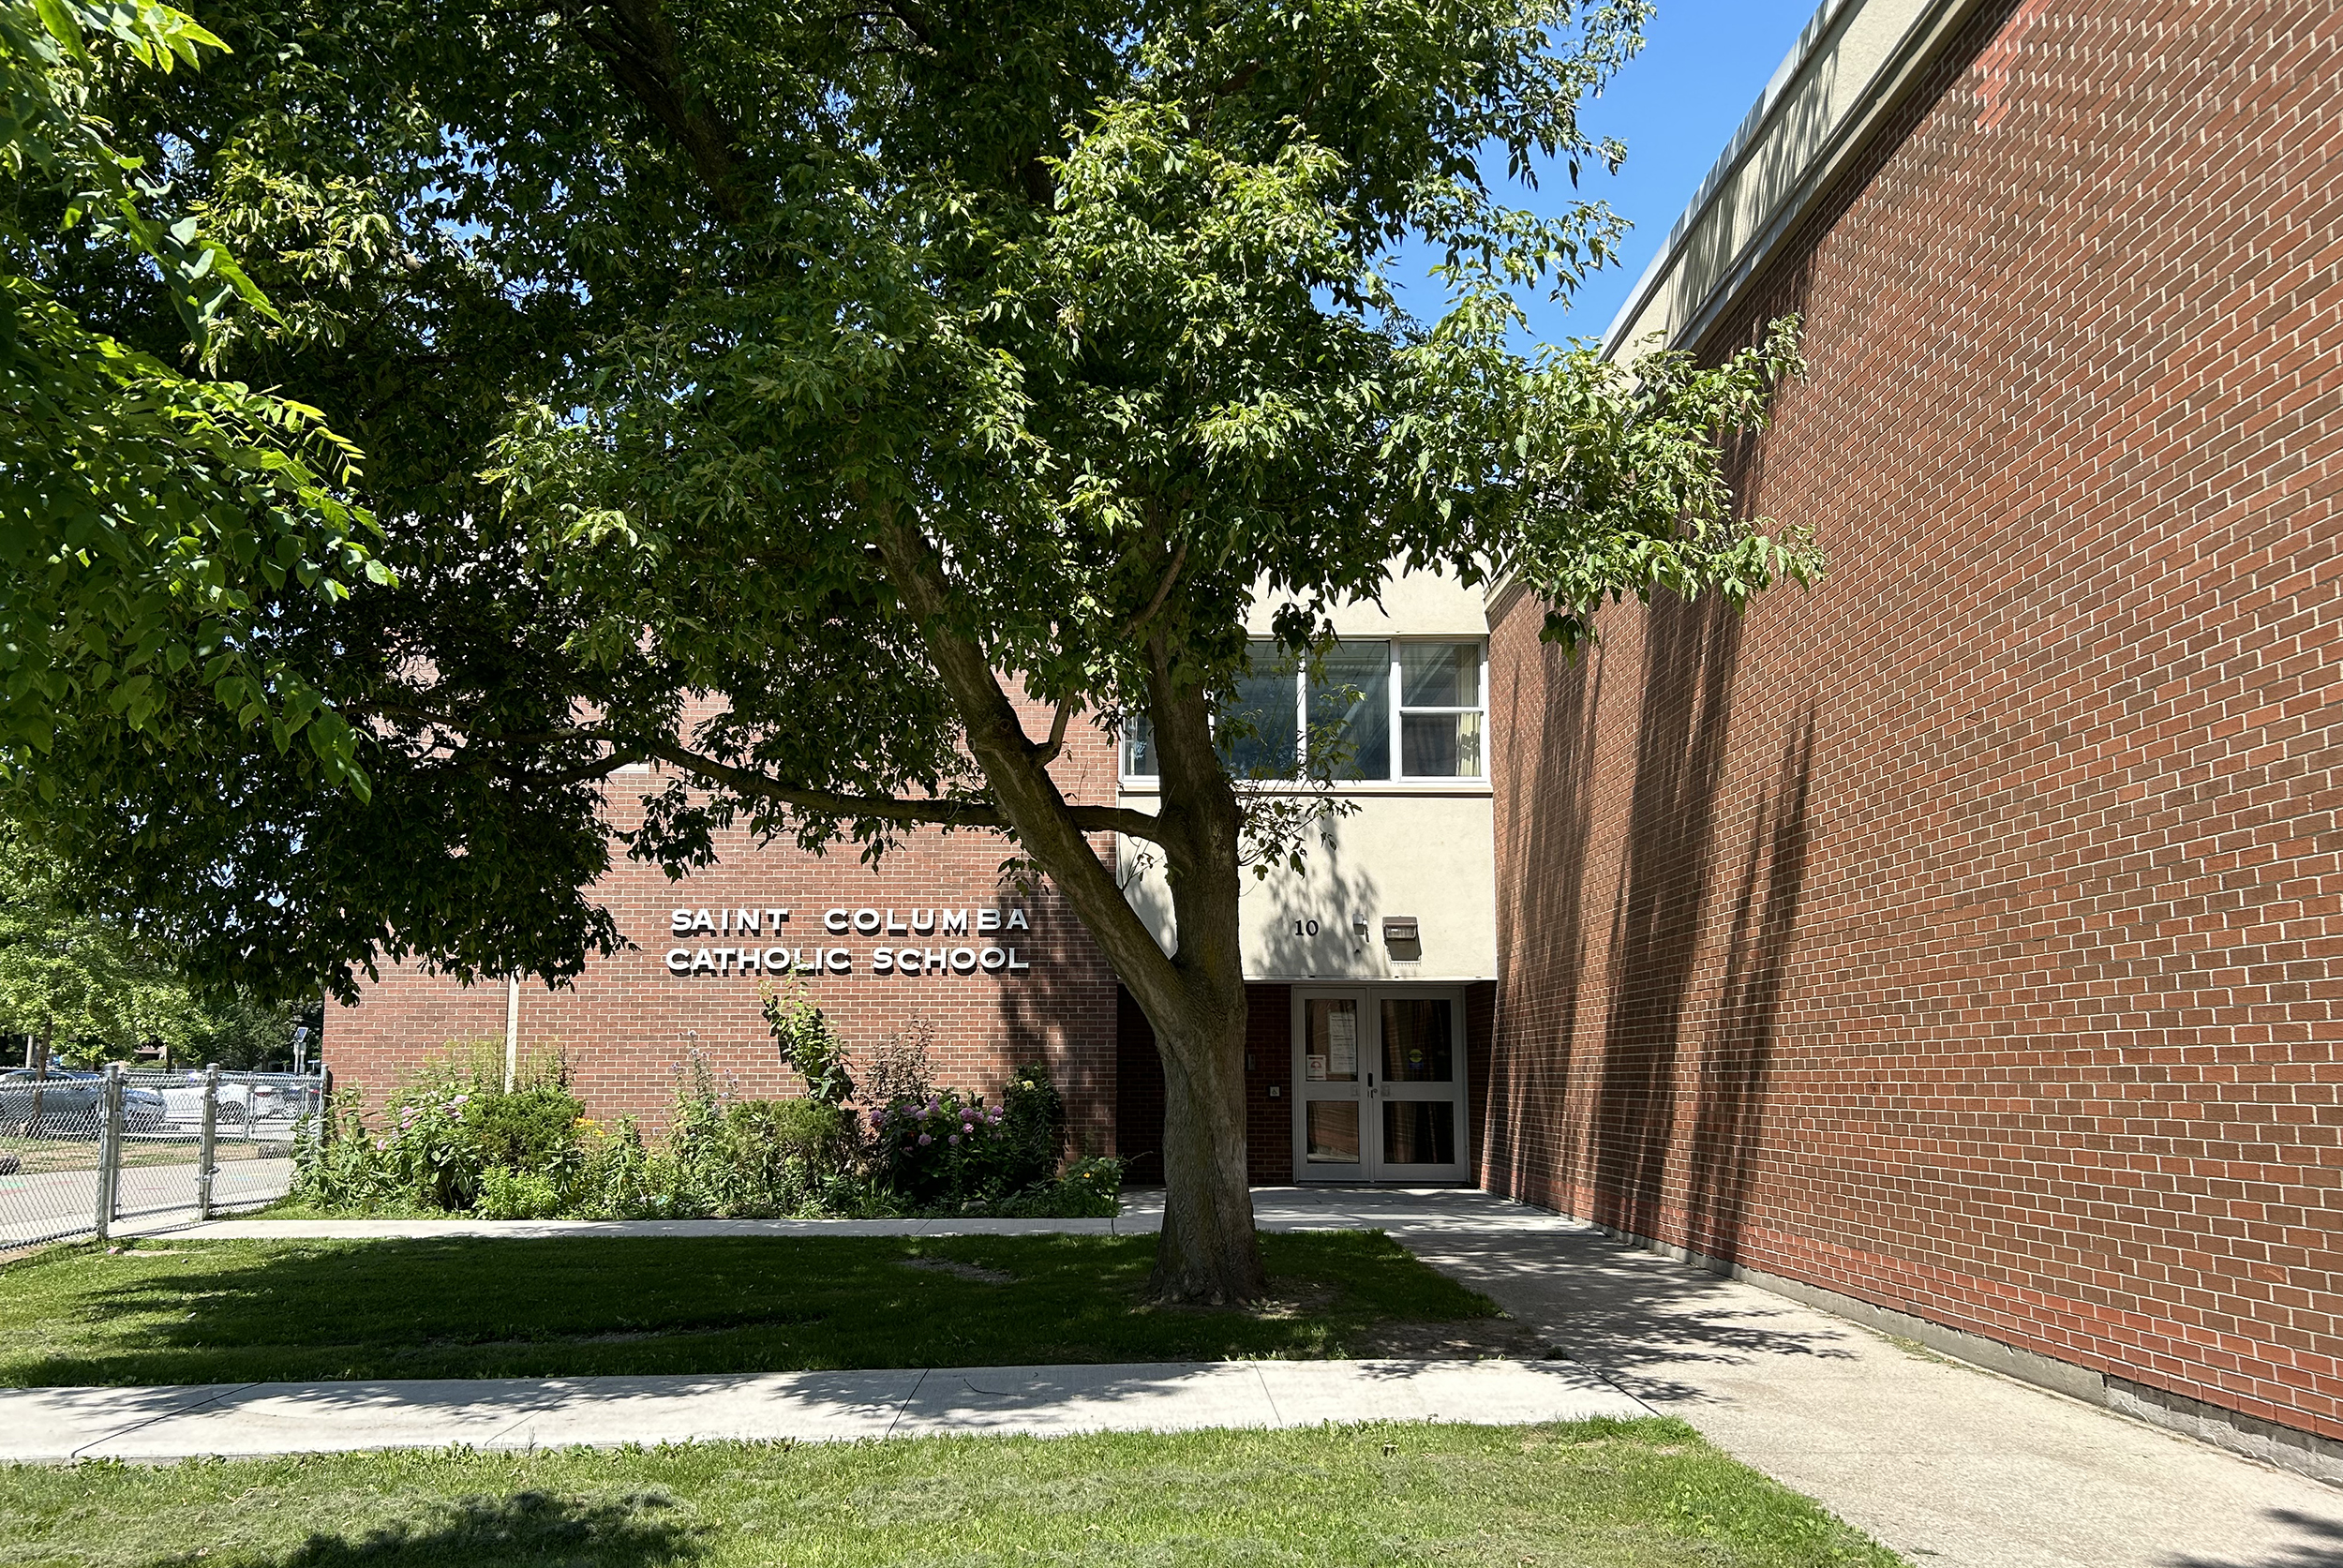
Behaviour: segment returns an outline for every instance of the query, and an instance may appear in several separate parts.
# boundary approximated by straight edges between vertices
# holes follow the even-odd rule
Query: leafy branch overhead
[[[0,221],[0,785],[31,789],[53,809],[69,810],[52,754],[59,745],[110,744],[151,766],[202,743],[194,705],[213,707],[290,755],[298,737],[320,781],[366,793],[353,736],[318,676],[279,654],[269,624],[290,599],[337,604],[355,585],[389,579],[366,546],[370,522],[348,499],[357,454],[310,406],[169,365],[162,342],[144,349],[90,325],[65,295],[74,291],[57,247],[158,280],[187,351],[201,357],[231,305],[274,317],[269,302],[197,217],[153,216],[173,193],[157,163],[112,145],[100,102],[110,82],[192,67],[221,40],[182,14],[157,5],[92,7],[62,0],[0,2],[0,165],[15,187],[10,216]]]

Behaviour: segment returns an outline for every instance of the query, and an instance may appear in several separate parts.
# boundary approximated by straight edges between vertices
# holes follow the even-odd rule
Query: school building
[[[1605,612],[1604,647],[1574,664],[1537,641],[1542,605],[1426,577],[1346,617],[1326,685],[1265,666],[1242,699],[1299,727],[1339,689],[1356,771],[1330,844],[1245,894],[1255,1179],[1470,1183],[1576,1215],[2146,1418],[2343,1479],[2343,12],[2326,0],[1828,0],[1735,136],[1608,336],[1615,355],[1659,343],[1717,356],[1795,313],[1810,370],[1731,460],[1751,513],[1815,529],[1831,568],[1813,592],[1778,591],[1739,620],[1710,602]],[[636,945],[563,993],[522,992],[516,1038],[562,1048],[597,1107],[656,1113],[693,1050],[756,1094],[790,1090],[756,1010],[774,948],[820,954],[822,1001],[858,1044],[928,1019],[943,1080],[989,1089],[1019,1060],[1051,1064],[1093,1149],[1156,1149],[1162,1082],[1145,1025],[1052,892],[1003,894],[996,842],[929,836],[879,868],[729,844],[722,865],[681,884],[623,865],[603,890]],[[395,974],[328,1023],[328,1056],[344,1081],[386,1085],[442,1040],[503,1038],[508,996]],[[1145,736],[1091,737],[1058,764],[1080,799],[1149,803]],[[1160,916],[1161,885],[1130,847],[1100,838],[1142,911]]]

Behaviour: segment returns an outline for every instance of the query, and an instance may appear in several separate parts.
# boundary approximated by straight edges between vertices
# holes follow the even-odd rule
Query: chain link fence
[[[118,1221],[144,1231],[273,1202],[290,1191],[295,1141],[319,1134],[329,1081],[323,1076],[231,1072],[215,1069],[125,1071],[117,1066],[101,1073],[21,1068],[0,1073],[0,1252],[92,1233],[103,1238]]]

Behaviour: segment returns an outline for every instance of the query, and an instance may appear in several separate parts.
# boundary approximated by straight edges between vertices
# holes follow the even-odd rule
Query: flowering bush
[[[876,1178],[906,1202],[921,1207],[988,1205],[1048,1182],[1055,1174],[1064,1137],[1064,1104],[1041,1068],[1029,1066],[1011,1077],[999,1106],[987,1106],[984,1098],[948,1090],[933,1091],[924,1103],[901,1100],[867,1112]]]

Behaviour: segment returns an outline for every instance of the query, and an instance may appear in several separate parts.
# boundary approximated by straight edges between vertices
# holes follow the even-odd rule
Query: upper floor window
[[[1238,777],[1271,778],[1295,775],[1314,754],[1330,763],[1331,777],[1347,781],[1459,780],[1483,778],[1485,704],[1482,641],[1409,639],[1342,642],[1330,647],[1311,668],[1267,640],[1249,644],[1250,666],[1239,679],[1221,722],[1223,758]],[[1125,719],[1122,770],[1128,779],[1155,778],[1159,771],[1147,722],[1136,713]]]

